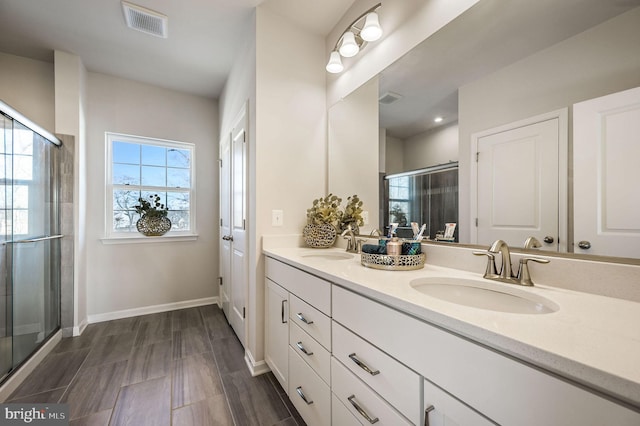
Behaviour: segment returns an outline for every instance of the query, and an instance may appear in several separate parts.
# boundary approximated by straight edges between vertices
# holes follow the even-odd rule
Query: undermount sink
[[[315,252],[308,252],[301,254],[302,257],[307,258],[315,258],[329,260],[342,260],[353,259],[353,255],[349,253],[336,251],[319,251]]]
[[[416,291],[435,298],[460,305],[501,312],[524,314],[546,314],[555,312],[559,310],[559,306],[550,300],[535,294],[524,291],[514,286],[505,288],[510,284],[498,284],[487,280],[480,280],[446,277],[430,277],[413,280],[410,284]]]

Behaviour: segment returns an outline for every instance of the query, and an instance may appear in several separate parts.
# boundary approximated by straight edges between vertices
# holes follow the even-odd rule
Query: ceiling
[[[355,0],[199,0],[129,0],[133,3],[168,16],[168,38],[164,39],[126,28],[120,0],[0,0],[0,51],[37,60],[52,62],[54,49],[69,52],[80,56],[88,71],[108,74],[216,99],[223,88],[238,50],[242,49],[251,28],[254,7],[261,5],[315,34],[325,37]]]
[[[403,140],[442,125],[450,124],[458,120],[458,88],[543,49],[558,43],[583,31],[640,5],[640,0],[535,0],[513,0],[506,2],[499,0],[482,0],[389,67],[380,74],[380,95],[390,92],[403,96],[400,100],[389,105],[380,104],[380,126],[387,129],[387,134]],[[444,121],[438,124],[433,121],[436,116],[444,116]]]

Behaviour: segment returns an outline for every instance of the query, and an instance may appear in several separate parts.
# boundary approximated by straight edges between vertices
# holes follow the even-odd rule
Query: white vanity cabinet
[[[563,425],[599,426],[603,425],[640,426],[640,414],[570,383],[396,310],[338,286],[333,286],[332,311],[333,319],[428,380],[424,382],[425,406],[433,405],[435,409],[429,419],[433,425],[440,420],[448,420],[450,424],[471,425],[487,423],[489,419],[498,424],[524,426]]]
[[[331,424],[330,360],[331,356],[331,283],[274,259],[266,257],[265,338],[265,360],[284,389],[295,407],[309,426],[319,425],[326,426]]]

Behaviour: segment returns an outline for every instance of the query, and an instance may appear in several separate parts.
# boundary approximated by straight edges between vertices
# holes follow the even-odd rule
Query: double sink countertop
[[[428,257],[424,268],[411,271],[394,271],[371,269],[361,265],[359,254],[344,255],[344,249],[315,249],[295,247],[291,248],[264,248],[265,255],[300,269],[477,343],[598,391],[640,409],[640,303],[548,286],[537,282],[533,288],[484,280],[481,271],[477,273],[430,265]],[[504,287],[505,291],[517,287],[517,291],[548,299],[558,307],[558,311],[542,314],[507,313],[461,305],[424,294],[412,287],[411,281],[425,278],[439,278],[483,281]]]

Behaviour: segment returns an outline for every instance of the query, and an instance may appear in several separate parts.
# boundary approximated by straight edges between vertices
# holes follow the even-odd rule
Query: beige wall
[[[436,128],[416,135],[408,138],[403,141],[403,163],[405,171],[415,170],[437,165],[448,163],[452,161],[458,161],[458,126],[455,122],[454,124]]]
[[[54,112],[54,64],[21,57],[0,52],[0,99],[51,133],[55,133]]]
[[[388,175],[406,171],[404,164],[404,148],[402,140],[386,134],[385,159],[385,173]]]
[[[471,157],[470,148],[471,134],[525,118],[570,106],[574,103],[633,87],[640,86],[640,56],[639,52],[640,28],[640,7],[628,12],[567,40],[524,59],[459,89],[459,102],[460,164],[459,175],[460,241],[469,241],[469,185],[473,183],[469,172]]]
[[[97,73],[89,73],[87,87],[88,109],[87,158],[87,254],[88,310],[89,318],[112,312],[217,296],[218,259],[217,250],[218,196],[218,110],[217,101]],[[195,143],[196,154],[197,232],[199,236],[196,241],[106,245],[101,240],[105,233],[105,131]]]

